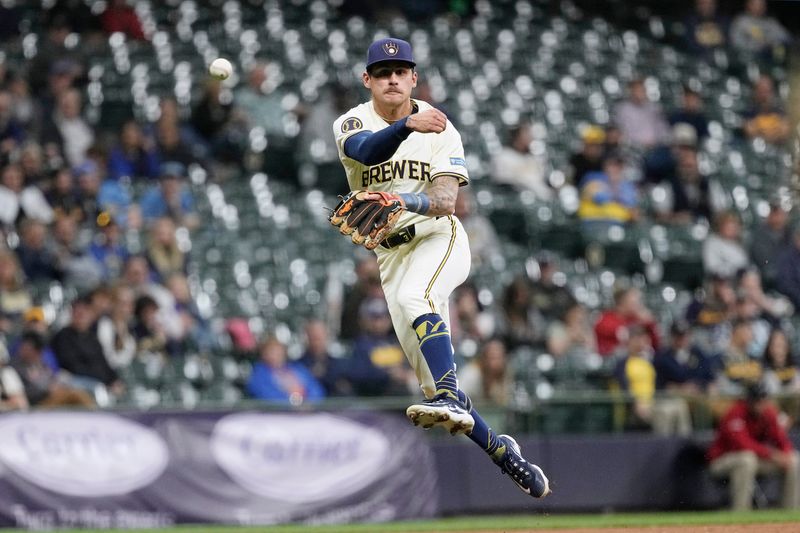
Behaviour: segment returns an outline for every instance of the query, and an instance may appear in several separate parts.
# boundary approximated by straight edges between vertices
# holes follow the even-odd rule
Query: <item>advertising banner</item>
[[[263,413],[259,412],[202,413],[198,412],[160,413],[60,412],[11,413],[0,415],[0,526],[46,529],[61,527],[160,527],[178,523],[219,523],[255,525],[295,522],[316,523],[372,522],[430,517],[438,513],[437,478],[433,456],[423,436],[402,417],[370,412]]]

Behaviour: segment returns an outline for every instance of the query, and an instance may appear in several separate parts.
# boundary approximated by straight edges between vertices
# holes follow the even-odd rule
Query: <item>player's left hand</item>
[[[385,192],[353,191],[343,198],[330,215],[329,220],[333,226],[339,227],[341,234],[350,235],[354,244],[363,244],[366,248],[371,250],[377,247],[394,228],[404,208],[403,200],[397,195]]]

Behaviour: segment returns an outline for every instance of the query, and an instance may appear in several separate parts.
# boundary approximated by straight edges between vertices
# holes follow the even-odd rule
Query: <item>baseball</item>
[[[220,80],[224,80],[228,78],[232,74],[233,70],[233,66],[227,59],[223,58],[216,58],[209,66],[209,71],[210,75],[216,79]]]

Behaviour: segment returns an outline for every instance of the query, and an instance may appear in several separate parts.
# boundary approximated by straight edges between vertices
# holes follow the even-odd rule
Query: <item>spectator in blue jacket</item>
[[[791,243],[778,255],[777,266],[777,290],[789,298],[796,309],[800,309],[800,223],[793,227]]]
[[[137,123],[132,120],[125,123],[122,128],[119,145],[113,148],[109,156],[108,166],[110,179],[117,180],[123,177],[133,178],[145,178],[154,179],[158,177],[159,169],[159,157],[154,142],[145,136]]]
[[[353,355],[348,375],[356,394],[362,396],[375,396],[406,395],[410,393],[409,382],[416,381],[404,353],[394,333],[386,302],[381,298],[371,298],[363,302],[359,310],[362,333],[356,338],[353,347]]]
[[[184,165],[178,162],[166,162],[161,166],[159,183],[149,188],[143,195],[140,202],[142,215],[147,223],[163,217],[170,217],[178,226],[185,226],[193,230],[199,223],[195,211],[194,202],[191,193],[183,182],[186,175],[186,169]]]
[[[278,402],[284,402],[296,405],[307,402],[319,401],[324,398],[324,389],[303,364],[287,361],[287,351],[285,345],[274,337],[270,337],[265,340],[259,350],[260,360],[253,365],[253,370],[247,385],[247,392],[253,397],[259,399]]]
[[[705,390],[715,377],[715,372],[721,369],[721,363],[703,353],[693,342],[691,326],[685,320],[676,320],[671,327],[671,335],[670,344],[656,354],[653,362],[656,372],[656,389],[665,390],[689,394],[698,393]]]

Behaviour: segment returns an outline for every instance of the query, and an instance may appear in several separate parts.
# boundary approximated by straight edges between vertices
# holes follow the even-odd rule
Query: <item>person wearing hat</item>
[[[703,109],[703,101],[700,93],[688,85],[683,85],[681,107],[669,114],[669,122],[673,127],[677,124],[681,123],[691,125],[699,139],[704,139],[709,136],[708,127],[708,119]]]
[[[658,390],[694,395],[706,391],[708,385],[714,381],[714,373],[721,363],[703,352],[693,341],[693,332],[688,322],[682,319],[676,319],[671,326],[669,343],[655,355],[653,362],[656,372],[656,386]]]
[[[452,434],[467,434],[527,495],[544,498],[550,491],[548,480],[539,466],[530,463],[523,457],[515,440],[507,435],[497,435],[479,415],[466,394],[459,389],[450,331],[448,301],[453,291],[466,280],[471,262],[468,238],[459,220],[454,214],[459,188],[469,183],[467,164],[460,136],[445,114],[428,103],[410,96],[419,81],[411,45],[402,39],[388,37],[374,41],[369,47],[361,82],[370,93],[370,100],[343,113],[333,124],[338,151],[352,191],[365,191],[365,201],[387,202],[398,209],[394,231],[379,243],[367,242],[377,255],[381,282],[388,305],[390,320],[427,399],[410,405],[405,413],[411,422],[422,427],[441,426]]]
[[[591,172],[598,172],[602,171],[603,165],[603,160],[606,153],[605,147],[606,135],[605,131],[600,126],[594,125],[590,125],[583,129],[581,136],[582,145],[580,151],[572,154],[569,160],[569,164],[568,181],[574,185],[578,185],[581,182],[585,175]]]
[[[768,397],[762,383],[754,383],[748,387],[744,397],[735,402],[720,420],[714,439],[706,454],[712,476],[729,480],[730,503],[733,510],[748,510],[752,508],[756,475],[779,475],[783,477],[782,503],[783,508],[798,508],[798,471],[799,457],[779,419],[778,410]]]

